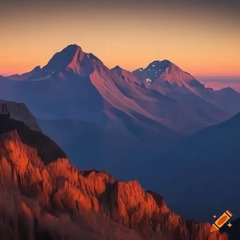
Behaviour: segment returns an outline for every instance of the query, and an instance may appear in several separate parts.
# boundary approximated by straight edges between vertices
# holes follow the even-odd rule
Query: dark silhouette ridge
[[[86,76],[90,74],[93,70],[92,61],[97,61],[101,62],[96,56],[91,53],[87,53],[83,52],[81,47],[75,44],[72,44],[63,49],[62,51],[55,54],[50,60],[47,64],[47,65],[42,68],[42,72],[48,72],[57,73],[62,71],[65,72],[67,66],[72,65],[72,70],[76,72],[74,73],[80,74],[79,73],[78,71],[77,73],[74,68],[79,68],[80,65],[82,69],[81,71],[85,72]]]
[[[71,61],[73,58],[78,48],[81,52],[82,51],[80,47],[74,44],[72,45],[70,45],[65,48],[60,52],[56,53],[50,60],[46,66],[44,68],[48,69],[49,71],[50,69],[57,70],[61,70],[67,66]]]

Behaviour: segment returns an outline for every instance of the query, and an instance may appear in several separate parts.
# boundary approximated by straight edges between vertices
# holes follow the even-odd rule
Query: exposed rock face
[[[36,119],[28,109],[25,104],[21,103],[12,102],[10,101],[0,100],[0,111],[2,105],[5,104],[9,113],[10,113],[11,118],[24,122],[27,125],[32,129],[34,130],[38,130],[39,132],[40,128],[39,127]]]
[[[13,130],[13,131],[17,132],[18,136],[20,137],[21,141],[29,146],[34,148],[37,152],[39,156],[43,160],[47,163],[51,162],[55,160],[59,157],[66,157],[66,154],[59,148],[55,142],[54,142],[49,138],[40,132],[38,131],[32,130],[22,122],[12,119],[8,119],[4,120],[0,120],[0,134],[3,133],[8,132]]]
[[[44,159],[47,155],[41,155],[41,140],[46,140],[45,136],[33,135],[40,140],[35,142],[34,146],[30,142],[22,140],[24,135],[29,136],[30,129],[21,123],[15,121],[10,123],[11,127],[4,132],[2,127],[0,139],[0,232],[1,240],[14,239],[18,240],[79,239],[139,239],[184,240],[228,240],[227,235],[216,232],[210,235],[210,223],[204,223],[199,224],[187,221],[169,210],[162,197],[154,193],[144,191],[137,181],[124,182],[118,181],[105,172],[89,171],[81,171],[71,165],[58,149],[56,145],[46,143],[49,151],[54,150],[53,159]]]
[[[139,78],[140,80],[144,80],[149,79],[151,83],[153,83],[157,81],[168,81],[169,84],[174,84],[181,85],[183,86],[195,81],[197,82],[197,80],[189,74],[183,71],[178,67],[174,64],[168,60],[164,60],[162,61],[154,61],[148,65],[145,69],[141,68],[134,71],[133,74]],[[200,84],[198,81],[198,85],[200,86]]]

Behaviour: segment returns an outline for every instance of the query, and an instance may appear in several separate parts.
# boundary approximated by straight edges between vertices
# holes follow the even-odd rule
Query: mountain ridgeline
[[[28,73],[0,78],[0,98],[25,103],[37,118],[43,132],[53,138],[66,153],[74,164],[81,168],[92,168],[103,169],[122,179],[138,179],[145,188],[152,189],[162,193],[172,209],[179,213],[192,219],[204,220],[208,219],[217,211],[228,206],[239,212],[237,195],[234,189],[238,189],[240,180],[237,174],[239,154],[238,128],[240,107],[240,94],[230,88],[218,90],[207,88],[190,74],[184,71],[169,60],[154,61],[144,68],[140,68],[132,72],[124,69],[119,66],[109,69],[101,60],[91,53],[85,53],[78,45],[69,45],[61,51],[55,54],[44,67],[38,66]],[[225,177],[235,180],[231,184],[235,188],[229,188]],[[218,201],[225,188],[227,193],[222,197],[222,201]],[[220,184],[216,185],[217,178]],[[232,199],[228,201],[226,196]]]
[[[161,192],[165,197],[169,204],[177,212],[191,218],[198,219],[210,218],[216,213],[221,213],[226,205],[232,212],[236,213],[236,218],[240,210],[239,204],[240,200],[239,188],[240,178],[239,173],[240,141],[240,112],[230,119],[219,124],[208,127],[190,136],[183,139],[177,144],[154,161],[151,162],[151,166],[145,166],[146,173],[144,182],[147,186],[156,186],[154,189]],[[165,183],[162,185],[155,185],[156,181]],[[178,199],[177,203],[174,199]]]
[[[131,240],[151,240],[155,239],[170,240],[229,240],[228,234],[218,232],[210,233],[210,223],[197,223],[185,220],[170,210],[161,196],[155,193],[145,191],[137,181],[124,182],[117,180],[105,172],[92,171],[82,171],[71,165],[64,154],[55,143],[40,132],[32,130],[22,122],[8,118],[1,120],[0,151],[0,235],[2,240],[52,240],[63,239],[74,240],[80,239],[89,240],[94,239],[98,240],[113,239],[118,240],[122,239]],[[49,155],[41,154],[42,144],[45,143],[45,151]],[[34,143],[26,140],[30,136],[34,136]],[[51,155],[52,159],[47,158]]]
[[[118,67],[109,70],[95,55],[86,53],[77,45],[70,45],[52,57],[45,67],[35,67],[31,72],[20,75],[13,75],[1,80],[0,85],[4,85],[0,92],[2,98],[14,100],[26,103],[37,118],[42,119],[78,119],[116,126],[121,125],[126,128],[126,122],[132,121],[136,124],[145,127],[150,127],[170,132],[174,131],[182,134],[191,133],[209,125],[217,123],[226,119],[240,110],[240,95],[233,90],[227,89],[216,91],[206,88],[193,77],[168,60],[155,61],[146,68],[142,68],[132,72],[127,71]]]

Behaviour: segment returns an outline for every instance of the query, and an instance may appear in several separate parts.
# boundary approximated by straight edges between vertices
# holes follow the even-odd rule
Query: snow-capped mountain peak
[[[168,84],[172,85],[176,85],[183,86],[188,85],[190,82],[197,81],[195,78],[186,72],[185,72],[169,60],[156,60],[152,62],[145,68],[140,68],[134,71],[133,72],[134,75],[144,83],[147,84],[147,85],[161,82],[161,83],[168,82]]]
[[[134,71],[133,74],[138,77],[138,78],[142,80],[146,80],[147,79],[152,81],[150,82],[154,82],[157,79],[164,73],[165,73],[166,69],[172,66],[176,66],[173,63],[168,60],[162,60],[164,61],[156,60],[152,62],[145,68],[140,68]]]

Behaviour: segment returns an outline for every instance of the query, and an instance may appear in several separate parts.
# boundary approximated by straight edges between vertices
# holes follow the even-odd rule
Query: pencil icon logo
[[[232,216],[232,213],[230,211],[226,210],[212,225],[211,230],[210,228],[210,232],[218,231]],[[228,226],[231,227],[231,226],[230,222]]]

